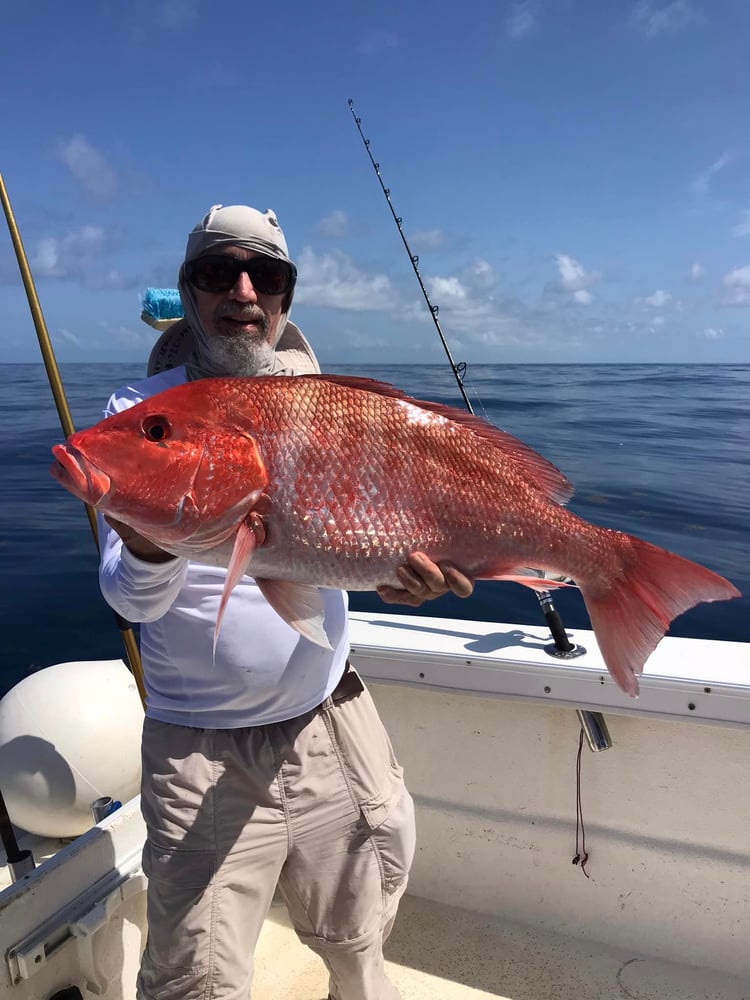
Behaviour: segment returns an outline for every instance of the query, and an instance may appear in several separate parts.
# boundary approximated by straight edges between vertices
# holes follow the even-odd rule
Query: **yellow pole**
[[[50,386],[53,394],[64,437],[70,436],[75,430],[51,342],[45,322],[26,255],[12,210],[3,178],[0,173],[0,196],[30,308]],[[117,623],[125,646],[126,658],[134,677],[142,703],[145,708],[145,692],[141,659],[133,631],[125,620],[116,614]],[[93,508],[89,504],[84,504],[95,544],[99,548],[96,516]]]

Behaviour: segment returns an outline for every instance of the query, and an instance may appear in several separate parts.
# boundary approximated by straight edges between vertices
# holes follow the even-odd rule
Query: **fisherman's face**
[[[217,292],[201,289],[191,282],[199,319],[206,336],[208,358],[213,366],[227,375],[245,377],[267,373],[273,369],[278,329],[286,294],[264,294],[257,290],[247,272],[238,271],[230,288]],[[224,256],[238,260],[249,260],[256,257],[268,260],[277,269],[279,262],[245,248],[228,246],[215,249],[202,257]],[[213,277],[219,269],[213,267]]]
[[[198,314],[205,333],[210,338],[244,338],[257,343],[264,343],[272,347],[276,344],[278,326],[285,296],[261,294],[254,286],[247,272],[240,272],[233,286],[227,291],[215,293],[205,291],[193,286]],[[263,256],[245,248],[237,247],[222,247],[210,252],[212,256],[226,256],[242,260]]]

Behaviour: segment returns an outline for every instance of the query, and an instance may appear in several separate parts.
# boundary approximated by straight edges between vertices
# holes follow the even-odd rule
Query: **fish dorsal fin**
[[[560,504],[567,502],[574,492],[574,487],[552,463],[518,439],[470,413],[459,408],[431,401],[416,399],[391,384],[363,377],[325,374],[299,377],[320,381],[324,381],[375,394],[401,400],[459,423],[470,429],[479,437],[487,441],[518,462],[533,481],[549,498]]]

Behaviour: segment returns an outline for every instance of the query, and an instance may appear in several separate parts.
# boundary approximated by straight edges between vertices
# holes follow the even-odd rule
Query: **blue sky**
[[[327,364],[441,362],[444,356],[403,246],[346,103],[351,97],[368,136],[455,358],[472,364],[523,362],[750,362],[750,141],[748,131],[750,5],[744,0],[526,0],[515,2],[248,3],[165,0],[53,3],[4,4],[0,59],[4,139],[0,163],[59,361],[144,360],[156,334],[140,320],[140,295],[146,286],[174,286],[187,233],[212,204],[246,203],[276,210],[301,273],[292,314]],[[38,361],[36,340],[7,232],[0,240],[0,361]]]

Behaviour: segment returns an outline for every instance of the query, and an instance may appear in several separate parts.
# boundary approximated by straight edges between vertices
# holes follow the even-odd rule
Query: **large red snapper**
[[[382,584],[400,585],[394,569],[418,549],[437,561],[448,560],[472,578],[516,580],[528,586],[550,587],[550,580],[533,580],[523,568],[530,566],[574,579],[582,593],[602,655],[616,683],[632,696],[638,693],[637,676],[673,618],[699,602],[740,596],[734,585],[705,568],[631,536],[587,523],[563,507],[573,488],[557,469],[515,438],[460,410],[408,398],[393,387],[364,379],[325,376],[201,380],[171,388],[70,437],[65,444],[54,446],[52,474],[67,490],[175,554],[229,568],[220,614],[232,589],[244,572],[252,575],[275,610],[306,637],[326,645],[318,586],[368,591]]]

